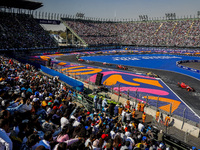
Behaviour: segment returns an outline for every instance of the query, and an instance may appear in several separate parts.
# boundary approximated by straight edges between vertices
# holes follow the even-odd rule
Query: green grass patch
[[[120,103],[110,99],[107,99],[108,104],[109,103],[112,103],[116,105],[116,104],[120,104]],[[91,94],[87,95],[92,98],[94,98],[95,95]],[[101,97],[104,98],[105,98],[105,95],[98,94],[99,97],[103,96]]]

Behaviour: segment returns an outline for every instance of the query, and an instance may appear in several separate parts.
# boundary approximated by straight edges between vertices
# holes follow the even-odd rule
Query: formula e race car
[[[90,64],[94,64],[94,62],[89,60],[86,60],[86,63]]]
[[[95,53],[97,54],[103,54],[103,52],[102,51],[98,51],[98,52]]]
[[[83,62],[85,60],[80,58],[79,57],[78,61]]]
[[[127,70],[128,68],[124,66],[120,65],[115,66],[119,69]]]
[[[195,90],[195,89],[186,84],[182,82],[180,84],[178,81],[178,86],[182,88],[187,90],[188,91],[194,92]]]
[[[145,74],[148,75],[150,77],[158,78],[160,77],[156,74],[151,72],[149,72]]]
[[[112,64],[105,62],[104,62],[101,64],[111,66]]]

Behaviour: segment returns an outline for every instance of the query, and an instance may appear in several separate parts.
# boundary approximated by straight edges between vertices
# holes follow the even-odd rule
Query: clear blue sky
[[[187,16],[193,15],[191,16],[197,15],[197,11],[200,11],[200,0],[38,0],[36,1],[42,2],[44,6],[36,11],[55,13],[59,13],[63,14],[74,15],[78,12],[84,13],[86,18],[87,17],[104,18],[108,18],[115,19],[115,15],[117,19],[127,19],[131,18],[135,19],[139,18],[139,15],[148,15],[148,17],[164,17],[166,12],[167,13],[176,13],[176,16]]]

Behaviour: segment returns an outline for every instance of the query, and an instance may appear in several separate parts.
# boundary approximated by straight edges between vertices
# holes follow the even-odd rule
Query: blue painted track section
[[[181,68],[179,68],[176,64],[177,61],[186,60],[200,60],[200,57],[190,56],[177,55],[163,54],[136,54],[138,55],[132,54],[133,55],[128,54],[130,55],[117,55],[109,56],[111,55],[103,56],[88,56],[82,57],[83,59],[93,61],[100,62],[104,62],[106,59],[106,62],[114,64],[119,64],[129,66],[139,67],[146,68],[164,70],[171,71],[187,75],[195,78],[199,80],[200,80],[200,74],[187,70],[185,70]]]

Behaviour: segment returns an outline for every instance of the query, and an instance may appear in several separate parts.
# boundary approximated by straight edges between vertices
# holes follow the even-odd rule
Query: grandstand
[[[176,149],[188,149],[194,146],[200,148],[198,144],[200,140],[199,138],[187,134],[191,132],[199,131],[199,122],[192,122],[190,127],[195,128],[195,131],[191,130],[186,132],[181,131],[173,127],[169,128],[162,123],[162,126],[149,114],[143,131],[139,132],[137,127],[129,129],[129,125],[124,122],[120,125],[121,119],[117,120],[113,117],[112,112],[115,103],[111,103],[105,116],[97,111],[96,107],[93,103],[93,98],[89,97],[87,92],[99,86],[88,84],[88,80],[80,81],[72,70],[81,67],[74,63],[79,63],[75,55],[104,54],[108,52],[102,53],[101,49],[113,49],[110,54],[123,53],[114,49],[125,49],[125,53],[131,53],[132,49],[147,53],[142,50],[149,46],[149,52],[156,47],[160,54],[174,48],[175,50],[190,49],[199,50],[200,46],[200,27],[200,18],[184,18],[173,20],[147,20],[139,21],[127,20],[123,21],[115,20],[78,18],[69,16],[62,16],[58,14],[52,14],[42,13],[42,17],[33,15],[34,11],[43,6],[43,3],[27,0],[1,0],[0,5],[0,51],[10,57],[1,57],[0,63],[2,67],[0,69],[2,77],[1,79],[1,91],[4,99],[0,100],[1,105],[0,110],[5,112],[5,104],[7,99],[12,100],[9,96],[11,92],[15,93],[19,92],[23,98],[23,106],[27,99],[26,105],[29,105],[29,99],[32,103],[34,109],[29,110],[25,115],[20,113],[11,113],[11,116],[15,119],[14,123],[10,123],[12,128],[20,124],[19,131],[19,135],[17,135],[17,130],[11,129],[15,133],[12,138],[14,149],[18,149],[24,145],[30,148],[29,142],[21,142],[26,139],[31,140],[28,137],[33,131],[43,138],[46,131],[53,131],[54,135],[58,135],[55,131],[60,132],[63,127],[62,123],[70,123],[70,128],[74,133],[68,131],[69,135],[68,139],[71,138],[76,141],[80,141],[79,149],[84,147],[85,137],[89,138],[89,134],[95,134],[95,140],[102,139],[102,133],[107,134],[105,130],[110,128],[117,136],[118,132],[125,132],[122,126],[127,125],[126,132],[131,131],[130,135],[136,142],[131,144],[136,147],[136,143],[142,142],[146,143],[151,142],[146,148],[154,145],[161,149],[163,144],[167,147],[173,146]],[[63,62],[52,61],[50,54],[54,54],[53,56],[57,57],[63,53],[69,53],[73,53],[66,58],[71,62],[67,64]],[[102,120],[97,117],[98,123],[94,121],[86,120],[93,111],[95,118],[97,113],[103,118]],[[63,31],[66,35],[66,40],[58,35],[54,34],[50,35],[49,31]],[[167,132],[163,135],[165,142],[157,139],[159,129],[161,128]],[[137,110],[138,116],[133,120],[139,124],[143,113]],[[103,135],[110,138],[104,142],[112,141],[111,146],[116,136]],[[69,75],[63,74],[62,66],[68,65],[69,70],[64,69]],[[32,98],[23,90],[29,88],[32,92]],[[57,117],[70,119],[60,123],[60,120],[56,121]],[[95,130],[100,127],[100,133],[89,128],[91,123]],[[74,127],[74,120],[68,118],[73,116],[78,125]],[[128,135],[122,142],[118,146],[125,146],[125,142]],[[91,69],[91,66],[84,65],[86,71]],[[147,130],[151,130],[151,136],[147,133],[143,133]],[[107,69],[114,68],[111,64],[107,65]],[[33,123],[39,119],[41,125]],[[127,98],[123,98],[124,103],[119,105],[125,105]],[[15,105],[9,104],[11,108],[18,105],[18,101]],[[81,103],[85,108],[76,107]],[[121,96],[119,92],[118,97],[115,94],[115,100]],[[61,78],[58,83],[56,74]],[[82,129],[85,133],[76,133]],[[57,105],[55,101],[65,106]],[[47,121],[53,120],[53,125]],[[1,113],[0,120],[5,114]],[[181,123],[188,123],[183,119]],[[34,124],[33,129],[29,121]],[[91,63],[89,60],[82,63]],[[191,137],[192,142],[186,138]],[[76,101],[76,103],[72,103],[72,99]],[[37,113],[33,118],[29,117]],[[42,124],[48,122],[48,126]],[[117,128],[113,128],[115,122]],[[180,134],[179,137],[173,133]],[[38,69],[44,72],[35,71]],[[84,88],[83,83],[88,87]],[[148,107],[149,112],[153,111]],[[64,114],[61,110],[66,110]],[[7,82],[13,86],[7,85]],[[136,102],[138,97],[136,93]],[[160,47],[163,48],[161,53]],[[166,71],[161,74],[165,75]],[[80,137],[76,138],[75,134]],[[102,67],[102,63],[98,66]],[[16,83],[12,81],[16,79]],[[15,95],[11,98],[16,98]],[[49,111],[53,112],[50,115]],[[55,139],[54,142],[59,142]],[[11,60],[14,58],[18,60]],[[10,89],[5,88],[4,85]],[[173,136],[169,135],[170,132]],[[141,139],[136,136],[142,137]],[[31,130],[28,130],[29,126]],[[197,54],[195,53],[189,55]]]
[[[56,47],[57,45],[49,35],[30,15],[24,14],[16,14],[1,12],[0,15],[1,15],[0,20],[1,18],[1,33],[0,31],[1,39],[0,38],[1,42],[2,43],[0,49],[4,50],[21,49],[35,49],[49,47]]]
[[[89,45],[118,45],[116,44],[125,45],[150,46],[160,46],[183,47],[199,47],[199,37],[198,33],[199,31],[198,27],[200,20],[195,18],[193,19],[168,20],[159,21],[129,22],[113,22],[109,21],[109,22],[94,21],[75,19],[74,20],[67,18],[62,18],[63,22],[68,28],[71,31]]]
[[[1,45],[0,49],[18,49],[29,48],[33,49],[58,47],[56,41],[51,38],[46,31],[50,31],[61,30],[67,34],[66,37],[67,45],[79,47],[84,46],[112,46],[125,45],[134,46],[179,47],[197,48],[200,46],[199,39],[199,30],[200,18],[183,18],[175,20],[156,20],[134,21],[133,20],[125,21],[100,20],[96,19],[90,20],[82,18],[76,18],[69,16],[61,16],[58,18],[59,15],[55,14],[49,14],[45,13],[34,15],[28,11],[28,13],[12,13],[9,9],[5,11],[2,7],[1,12],[1,21],[2,23],[0,27],[1,35]],[[34,1],[32,9],[33,10],[37,9],[41,4],[40,3],[36,5]],[[22,5],[22,9],[31,9],[26,7]],[[2,5],[6,5],[6,3],[2,3]],[[14,7],[18,8],[18,4]]]

